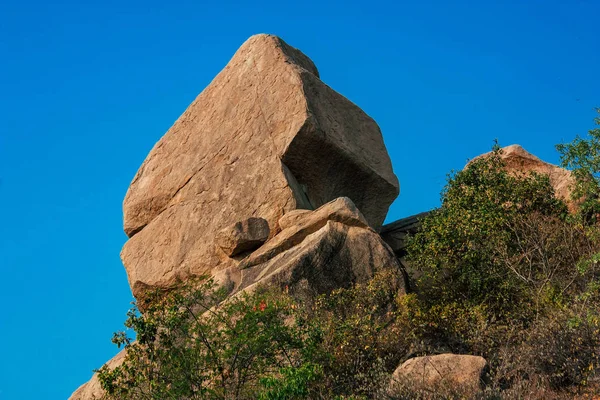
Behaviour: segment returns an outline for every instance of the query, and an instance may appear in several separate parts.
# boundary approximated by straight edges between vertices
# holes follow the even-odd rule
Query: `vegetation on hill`
[[[600,390],[600,230],[596,221],[600,211],[600,129],[593,129],[588,138],[577,138],[571,143],[557,146],[565,166],[573,169],[578,183],[574,195],[580,203],[580,213],[569,214],[564,203],[555,197],[547,176],[533,175],[515,177],[504,171],[499,147],[490,156],[476,159],[464,170],[451,175],[442,194],[442,206],[423,219],[421,231],[410,240],[408,262],[414,291],[407,295],[397,294],[387,278],[398,271],[381,272],[369,283],[323,295],[298,299],[281,290],[265,288],[224,301],[225,293],[208,280],[155,299],[142,315],[135,308],[129,313],[125,326],[135,332],[135,342],[123,332],[116,333],[112,341],[128,350],[124,364],[111,371],[104,367],[98,374],[109,399],[261,399],[460,398],[450,387],[445,393],[414,392],[408,382],[398,382],[392,391],[388,390],[390,373],[403,361],[414,356],[449,352],[485,356],[490,366],[487,387],[480,398],[569,398]]]

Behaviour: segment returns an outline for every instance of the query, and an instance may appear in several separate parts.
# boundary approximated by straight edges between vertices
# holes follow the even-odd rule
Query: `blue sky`
[[[600,106],[600,0],[547,1],[413,1],[273,2],[83,1],[42,2],[6,0],[0,3],[0,205],[4,216],[0,225],[0,271],[4,288],[0,291],[0,399],[65,399],[117,350],[110,342],[112,332],[120,328],[132,296],[118,255],[126,238],[121,229],[121,204],[130,180],[153,145],[252,33],[275,33],[313,58],[325,82],[360,106],[380,124],[401,188],[401,195],[390,209],[389,221],[437,206],[447,171],[462,168],[468,159],[489,150],[495,137],[504,145],[518,143],[547,161],[559,162],[553,146],[591,129],[595,106]]]

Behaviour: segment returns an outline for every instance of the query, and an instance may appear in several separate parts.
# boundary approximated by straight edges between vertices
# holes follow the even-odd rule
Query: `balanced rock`
[[[150,152],[131,183],[124,202],[124,230],[130,238],[120,253],[135,297],[152,288],[167,288],[191,276],[217,273],[236,265],[237,261],[225,255],[213,241],[217,232],[240,221],[253,217],[266,219],[272,237],[279,231],[278,220],[285,214],[296,209],[314,209],[341,196],[348,196],[363,213],[366,223],[377,230],[384,220],[389,206],[398,194],[399,186],[377,124],[358,107],[323,83],[313,62],[301,52],[274,36],[256,35],[247,40],[212,82],[194,101]]]
[[[268,223],[265,219],[252,217],[237,223],[217,233],[215,240],[216,244],[230,257],[249,251],[254,250],[262,245],[268,239],[270,231]]]
[[[575,179],[570,171],[546,162],[531,154],[517,144],[514,144],[501,149],[500,157],[504,161],[506,170],[510,173],[516,176],[524,176],[532,172],[548,176],[556,196],[564,201],[572,212],[576,210],[577,206],[571,197],[573,186],[575,183]],[[479,158],[488,156],[492,153],[486,153],[471,160],[469,164]]]
[[[392,375],[391,392],[406,389],[417,392],[422,391],[430,393],[465,396],[469,398],[482,390],[485,374],[487,370],[487,361],[480,356],[448,354],[440,354],[431,356],[417,357],[409,359],[397,368]]]

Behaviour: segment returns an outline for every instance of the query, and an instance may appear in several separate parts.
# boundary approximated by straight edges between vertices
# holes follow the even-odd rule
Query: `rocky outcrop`
[[[396,289],[403,294],[406,290],[406,278],[394,253],[377,232],[400,189],[377,124],[359,108],[323,83],[310,59],[275,36],[257,34],[243,44],[228,64],[188,108],[150,152],[131,183],[123,204],[125,232],[129,237],[121,253],[132,291],[143,311],[145,293],[154,289],[169,290],[181,282],[197,276],[211,275],[217,283],[226,284],[232,295],[250,291],[262,284],[284,286],[293,294],[322,293],[368,280],[379,270],[397,269]],[[91,381],[80,387],[71,398],[75,400],[88,400],[103,394],[95,374]],[[106,364],[112,369],[123,361],[122,352]]]
[[[253,253],[243,260],[239,266],[240,276],[237,291],[250,290],[258,285],[276,285],[288,287],[292,293],[309,290],[310,294],[327,293],[336,288],[347,287],[354,283],[368,281],[378,271],[391,269],[398,271],[396,285],[398,292],[405,293],[407,284],[403,271],[393,252],[370,226],[365,218],[349,198],[339,198],[314,211],[294,215],[294,223],[288,226]]]
[[[363,214],[366,224],[375,229],[379,228],[385,217],[389,206],[400,190],[377,124],[355,105],[323,83],[311,59],[278,38],[270,35],[256,35],[244,43],[224,69],[187,109],[151,151],[133,180],[124,201],[124,230],[130,237],[121,254],[133,293],[137,297],[150,288],[168,288],[191,276],[221,273],[236,266],[238,261],[223,252],[222,247],[213,241],[216,233],[237,222],[253,217],[267,220],[272,237],[281,230],[277,220],[296,209],[314,209],[341,196],[349,196]]]
[[[375,230],[370,227],[367,220],[349,198],[342,197],[334,200],[313,211],[291,212],[291,216],[281,218],[284,228],[260,247],[243,258],[238,265],[219,272],[216,277],[218,281],[230,280],[233,285],[232,295],[250,292],[261,285],[285,287],[291,295],[301,297],[330,292],[335,289],[369,281],[377,272],[387,270],[396,270],[398,274],[391,274],[389,285],[400,293],[405,293],[408,284],[406,275],[393,251]],[[236,240],[225,240],[228,234],[235,239],[241,236],[253,236],[250,232],[254,229],[258,230],[257,236],[269,234],[249,226],[254,224],[263,225],[261,221],[243,221],[219,233],[227,244]],[[70,400],[89,400],[100,397],[103,393],[96,373],[91,380],[82,386],[71,396]],[[114,368],[122,363],[125,354],[124,350],[106,364],[110,368]]]
[[[412,358],[406,361],[394,371],[390,388],[391,392],[407,389],[411,391],[429,393],[467,396],[471,397],[482,390],[487,366],[486,360],[480,356],[447,354]]]
[[[576,203],[571,198],[571,194],[575,179],[570,171],[549,163],[545,162],[528,152],[519,145],[514,144],[501,149],[501,157],[504,161],[506,170],[513,175],[520,176],[526,175],[532,172],[547,175],[554,190],[557,197],[565,201],[571,212],[575,211],[577,207]],[[477,157],[470,161],[471,162],[481,157],[485,157],[492,153],[486,153]]]

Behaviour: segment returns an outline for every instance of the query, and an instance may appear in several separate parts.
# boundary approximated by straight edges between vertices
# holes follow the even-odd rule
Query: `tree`
[[[105,367],[99,370],[99,377],[108,399],[237,399],[252,398],[277,399],[282,390],[291,399],[310,394],[309,384],[322,376],[319,367],[304,360],[314,349],[311,343],[316,343],[311,331],[294,323],[286,323],[295,311],[290,299],[282,293],[264,290],[225,300],[226,292],[216,287],[211,280],[176,290],[165,296],[157,294],[149,301],[142,315],[135,306],[129,313],[125,325],[136,333],[136,342],[124,332],[116,332],[112,341],[127,351],[124,364],[112,370]],[[288,377],[284,385],[276,385],[280,377]]]
[[[387,382],[389,369],[396,367],[400,355],[405,353],[408,346],[405,337],[406,319],[397,318],[395,303],[399,294],[389,274],[398,274],[395,270],[379,272],[371,281],[324,295],[295,299],[279,288],[260,288],[253,292],[227,297],[227,293],[208,280],[175,290],[166,295],[158,293],[147,301],[143,314],[135,307],[129,312],[125,325],[135,333],[136,341],[125,332],[116,332],[112,342],[125,347],[126,354],[124,364],[112,370],[106,367],[100,369],[99,378],[108,399],[255,399],[268,400],[370,398]],[[398,338],[390,341],[390,336]]]
[[[598,215],[600,214],[600,107],[595,110],[599,115],[594,121],[597,128],[589,130],[587,140],[578,136],[571,142],[564,144],[558,144],[556,147],[561,156],[561,166],[572,170],[576,180],[576,184],[573,193],[574,200],[580,201],[580,213],[585,223],[592,224],[598,222]]]
[[[444,296],[444,302],[457,302],[490,307],[500,313],[514,305],[524,288],[524,283],[515,270],[507,267],[505,260],[522,251],[515,225],[522,216],[538,214],[547,217],[561,219],[568,213],[565,204],[554,196],[554,191],[547,176],[535,174],[521,177],[513,176],[506,171],[501,155],[502,150],[496,146],[490,155],[473,160],[464,170],[449,177],[442,195],[442,205],[423,220],[421,230],[411,240],[409,246],[409,259],[421,275],[416,284],[437,299]]]

